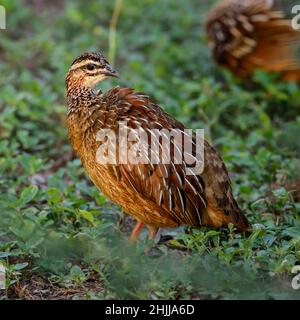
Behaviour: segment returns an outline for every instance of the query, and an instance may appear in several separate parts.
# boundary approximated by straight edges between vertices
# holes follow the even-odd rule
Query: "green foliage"
[[[1,2],[7,9],[8,30],[1,31],[0,46],[0,207],[0,261],[7,269],[7,289],[2,298],[9,298],[17,281],[39,275],[63,287],[83,287],[95,273],[103,285],[103,293],[88,293],[86,299],[128,298],[173,299],[194,297],[199,298],[260,298],[295,298],[298,294],[291,287],[291,268],[300,262],[300,207],[287,183],[299,180],[300,91],[297,84],[279,82],[279,76],[258,71],[248,83],[243,83],[215,65],[210,58],[201,23],[212,1],[150,0],[123,0],[116,31],[116,68],[122,77],[118,84],[133,87],[150,95],[169,112],[190,127],[205,129],[206,137],[218,147],[232,176],[234,191],[240,205],[254,226],[253,234],[247,236],[237,235],[232,225],[227,230],[179,230],[167,246],[142,241],[133,246],[117,229],[118,208],[107,202],[105,198],[89,181],[79,161],[72,155],[65,127],[66,114],[64,80],[69,65],[77,54],[92,49],[108,54],[109,28],[115,1],[38,1],[6,0]],[[113,84],[108,82],[103,85],[104,90]]]

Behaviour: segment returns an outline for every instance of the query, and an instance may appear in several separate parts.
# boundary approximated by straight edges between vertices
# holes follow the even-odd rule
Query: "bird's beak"
[[[112,77],[119,78],[119,76],[118,72],[112,69],[104,69],[101,73],[106,76]]]

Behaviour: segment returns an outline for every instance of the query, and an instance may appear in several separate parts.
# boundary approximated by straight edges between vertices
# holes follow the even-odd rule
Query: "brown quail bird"
[[[105,92],[94,90],[95,85],[109,77],[117,77],[117,73],[112,68],[104,56],[98,53],[84,53],[73,62],[66,78],[68,112],[67,121],[69,137],[74,150],[79,157],[93,183],[111,200],[122,207],[125,212],[135,217],[137,222],[131,236],[132,241],[136,239],[145,224],[149,228],[149,238],[154,238],[158,228],[188,225],[195,227],[208,226],[218,228],[233,223],[240,232],[249,230],[250,226],[247,220],[239,208],[233,196],[230,180],[225,166],[219,154],[208,142],[204,141],[204,171],[200,174],[187,174],[185,169],[186,163],[175,164],[173,160],[168,164],[162,163],[123,163],[117,161],[113,163],[100,163],[97,159],[97,151],[104,144],[96,138],[100,129],[109,129],[116,133],[115,145],[119,147],[121,143],[117,133],[120,128],[120,123],[125,120],[129,128],[137,129],[141,128],[147,132],[152,129],[175,129],[183,133],[186,127],[166,113],[145,94],[137,93],[134,89],[115,87]],[[171,141],[172,147],[175,142]]]
[[[229,69],[236,75],[242,78],[249,77],[255,69],[261,69],[272,72],[277,72],[281,73],[284,80],[300,81],[300,29],[293,28],[292,24],[292,20],[296,15],[292,13],[292,8],[300,1],[292,0],[221,0],[211,9],[206,20],[206,32],[212,54],[217,63]]]

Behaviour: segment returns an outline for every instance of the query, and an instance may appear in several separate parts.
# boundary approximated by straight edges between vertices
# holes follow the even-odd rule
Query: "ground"
[[[282,83],[276,74],[267,74],[259,71],[247,82],[238,81],[228,72],[216,66],[210,57],[203,31],[203,20],[208,9],[213,1],[201,0],[143,0],[139,1],[123,0],[117,25],[111,22],[116,1],[93,0],[89,1],[4,0],[0,3],[5,6],[7,13],[7,30],[0,30],[0,181],[0,261],[6,268],[6,290],[0,291],[0,299],[144,299],[233,299],[256,298],[260,299],[299,298],[299,292],[291,287],[293,265],[300,264],[300,205],[299,201],[300,107],[300,89],[296,83]],[[219,149],[230,172],[237,201],[254,227],[251,235],[238,235],[232,226],[223,230],[181,228],[177,230],[168,230],[160,243],[154,243],[143,238],[135,245],[128,243],[128,232],[132,222],[124,218],[120,209],[108,201],[90,182],[79,161],[72,152],[66,133],[65,76],[72,60],[81,53],[90,49],[99,50],[106,55],[121,75],[121,80],[104,83],[103,90],[115,84],[133,87],[150,95],[167,111],[191,128],[205,128],[205,137]]]

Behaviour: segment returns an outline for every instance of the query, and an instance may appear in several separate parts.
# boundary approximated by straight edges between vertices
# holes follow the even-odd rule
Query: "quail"
[[[220,155],[207,141],[203,141],[204,159],[203,171],[199,173],[188,170],[192,162],[183,159],[181,164],[174,161],[174,148],[169,162],[162,161],[161,157],[157,157],[155,162],[146,162],[120,161],[120,155],[106,163],[98,160],[97,155],[105,143],[118,147],[124,145],[119,135],[122,123],[126,123],[127,128],[151,133],[153,129],[160,130],[175,130],[180,133],[186,134],[184,125],[169,115],[147,95],[137,92],[131,88],[116,86],[104,92],[95,90],[95,86],[110,77],[118,77],[117,73],[102,54],[95,52],[89,52],[83,54],[74,60],[68,72],[66,79],[67,101],[68,108],[67,123],[69,138],[75,152],[78,156],[93,183],[113,202],[121,206],[124,212],[133,216],[137,221],[136,225],[131,234],[131,239],[135,241],[145,225],[149,231],[149,238],[154,238],[159,228],[187,225],[198,228],[202,226],[217,228],[224,227],[231,223],[241,232],[250,230],[250,224],[242,212],[233,196],[229,175]],[[115,140],[108,143],[99,138],[99,132],[108,131],[115,133]],[[152,152],[147,138],[143,142],[148,155]],[[170,140],[171,147],[175,147],[175,141]],[[161,140],[157,139],[157,144],[161,147]],[[134,144],[130,141],[128,148]],[[195,135],[192,139],[195,146]]]

